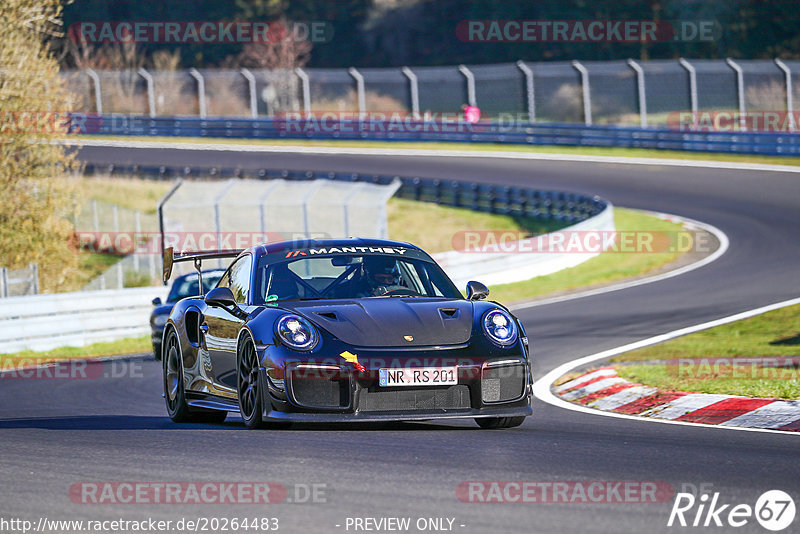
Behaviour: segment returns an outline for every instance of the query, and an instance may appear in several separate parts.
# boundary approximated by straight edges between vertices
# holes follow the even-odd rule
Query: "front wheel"
[[[475,418],[476,423],[483,429],[496,429],[511,428],[519,426],[524,422],[525,418],[523,415],[518,417],[499,417]]]
[[[254,345],[250,339],[245,339],[240,346],[237,355],[237,391],[241,417],[248,428],[259,428],[264,426],[262,414],[262,406],[259,373],[259,364]]]
[[[189,422],[192,418],[186,400],[182,359],[180,354],[178,338],[175,330],[170,330],[166,340],[162,359],[164,395],[168,414],[172,421],[179,423]]]

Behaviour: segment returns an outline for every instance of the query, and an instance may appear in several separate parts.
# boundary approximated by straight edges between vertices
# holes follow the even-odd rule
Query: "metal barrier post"
[[[356,68],[350,67],[347,72],[353,77],[356,82],[357,95],[358,109],[359,113],[364,113],[366,110],[365,93],[364,78]]]
[[[793,114],[793,103],[792,80],[792,76],[791,71],[787,65],[783,61],[775,57],[774,61],[779,68],[784,72],[786,88],[786,99],[787,113],[789,117],[789,128],[792,132],[796,131],[796,126],[795,118]]]
[[[679,58],[680,65],[687,71],[689,78],[690,105],[693,118],[693,127],[696,128],[698,121],[698,96],[697,87],[696,70],[685,58]]]
[[[34,263],[29,264],[29,268],[31,272],[31,284],[32,294],[36,295],[39,294],[39,285],[38,268],[38,264]]]
[[[99,77],[93,69],[89,68],[85,70],[89,77],[93,82],[94,87],[96,112],[99,114],[103,114],[102,105],[101,86]]]
[[[247,68],[243,68],[239,71],[246,79],[248,81],[249,93],[249,101],[251,117],[255,119],[258,115],[257,110],[256,83],[254,75]]]
[[[8,298],[8,286],[7,267],[0,267],[0,297],[4,298]]]
[[[647,128],[648,124],[647,115],[646,94],[644,72],[641,66],[637,62],[632,59],[628,59],[627,62],[630,67],[637,73],[637,83],[639,104],[640,122],[640,126],[643,128]]]
[[[467,83],[467,98],[469,106],[477,106],[476,99],[475,83],[475,79],[473,73],[463,64],[458,66],[458,70],[464,75]]]
[[[166,194],[160,199],[157,205],[157,213],[159,226],[160,238],[161,256],[163,259],[163,254],[166,246],[165,243],[163,209],[164,205],[183,183],[183,180],[179,178]],[[168,285],[165,280],[162,285]]]
[[[148,98],[149,114],[150,117],[156,117],[156,111],[154,89],[154,82],[152,77],[146,69],[140,68],[137,73],[144,78],[146,82]]]
[[[534,76],[533,71],[521,60],[516,62],[517,67],[523,72],[526,80],[526,92],[527,106],[529,118],[529,122],[531,123],[535,122],[535,97]]]
[[[588,71],[579,61],[575,60],[572,63],[573,67],[580,73],[581,77],[583,99],[585,126],[591,126],[593,122],[592,120],[591,101],[589,77]]]
[[[739,119],[740,127],[743,131],[747,131],[747,123],[745,113],[745,97],[744,92],[743,71],[741,67],[730,58],[726,58],[726,63],[733,69],[736,74],[737,82],[737,90],[739,113],[740,114]]]
[[[411,104],[412,115],[419,117],[420,112],[419,105],[418,79],[414,72],[408,67],[403,66],[401,70],[403,74],[409,79],[409,85]]]
[[[196,68],[190,68],[189,73],[197,82],[198,97],[199,107],[199,114],[201,118],[206,118],[206,103],[205,90],[204,79],[202,75]]]
[[[308,74],[302,69],[298,67],[299,68],[295,68],[295,72],[301,81],[303,100],[304,112],[306,116],[310,115],[311,111],[310,81]]]

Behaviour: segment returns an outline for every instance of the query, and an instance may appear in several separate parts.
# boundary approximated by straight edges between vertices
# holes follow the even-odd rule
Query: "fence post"
[[[257,109],[256,82],[254,75],[247,68],[243,68],[239,71],[245,78],[248,82],[249,92],[249,101],[251,117],[255,120],[258,116]]]
[[[408,78],[409,82],[412,115],[418,118],[420,113],[419,104],[418,79],[415,73],[408,67],[404,66],[401,70],[404,75]]]
[[[311,112],[310,80],[307,73],[300,67],[295,68],[295,72],[301,81],[303,100],[304,112],[306,116],[310,116]]]
[[[353,77],[356,82],[357,96],[357,101],[358,109],[359,113],[363,113],[366,111],[365,92],[364,79],[360,72],[354,67],[350,67],[347,72]]]
[[[134,269],[138,274],[140,266],[138,247],[137,245],[139,237],[141,234],[141,228],[140,213],[137,209],[134,214],[135,222],[135,234],[132,240],[133,248],[132,252],[133,256]]]
[[[32,294],[36,295],[39,294],[39,285],[38,268],[38,264],[34,263],[29,264],[29,268],[31,272],[31,282]]]
[[[696,128],[698,123],[698,98],[696,74],[695,68],[684,58],[679,58],[680,65],[687,71],[689,78],[690,105],[693,119],[693,127]]]
[[[584,114],[585,126],[591,126],[593,122],[592,120],[591,101],[589,75],[588,71],[578,60],[573,60],[572,64],[575,69],[580,73],[581,77],[583,100]]]
[[[790,131],[796,131],[796,126],[795,118],[793,114],[793,103],[792,80],[792,76],[790,68],[781,60],[775,57],[774,61],[779,68],[784,72],[786,88],[786,99],[787,113],[789,117],[789,127]]]
[[[139,68],[138,74],[144,78],[146,82],[148,98],[149,116],[152,117],[156,117],[156,111],[154,89],[154,82],[152,77],[148,71],[143,68]]]
[[[523,72],[526,80],[526,92],[527,106],[529,118],[529,122],[531,123],[535,122],[535,96],[534,75],[532,70],[521,60],[516,62],[517,67]]]
[[[175,192],[183,183],[183,179],[179,178],[170,189],[159,201],[157,205],[157,213],[160,236],[161,257],[163,258],[163,254],[166,246],[165,242],[165,233],[163,211],[164,205]],[[167,285],[166,280],[162,284]]]
[[[4,298],[8,298],[8,286],[7,267],[0,267],[0,297]]]
[[[199,108],[199,112],[200,118],[206,118],[206,100],[205,91],[204,78],[200,72],[194,68],[189,69],[189,74],[197,81],[197,85]]]
[[[93,82],[94,87],[96,112],[99,114],[103,114],[102,107],[102,101],[100,79],[96,72],[93,69],[89,68],[85,70],[89,77]]]
[[[737,91],[738,103],[740,118],[739,116],[740,127],[743,131],[747,131],[747,123],[745,113],[745,99],[744,90],[743,71],[739,65],[730,58],[726,58],[726,63],[733,69],[736,74],[737,82]]]
[[[99,221],[98,214],[97,203],[96,199],[92,199],[93,226],[93,231],[94,229],[95,234],[99,234]],[[96,239],[99,236],[95,235]]]
[[[628,59],[627,61],[629,65],[637,73],[637,83],[639,104],[640,122],[640,126],[643,128],[647,128],[648,124],[646,99],[645,78],[645,74],[643,69],[637,62],[632,59]]]
[[[475,83],[475,79],[473,73],[463,64],[458,66],[458,70],[465,76],[467,84],[467,101],[470,106],[477,106],[476,97]]]

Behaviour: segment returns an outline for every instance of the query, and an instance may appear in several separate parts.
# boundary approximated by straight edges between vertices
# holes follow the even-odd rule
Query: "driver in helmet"
[[[362,276],[354,292],[353,296],[359,297],[374,296],[379,296],[397,289],[406,289],[400,283],[400,274],[396,260],[390,257],[378,256],[365,256],[362,263]]]

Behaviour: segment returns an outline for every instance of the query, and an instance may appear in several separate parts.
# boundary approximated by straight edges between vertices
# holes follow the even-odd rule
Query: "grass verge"
[[[506,303],[581,288],[588,288],[646,274],[677,260],[683,255],[679,252],[649,253],[627,253],[605,252],[577,266],[548,275],[537,277],[526,281],[490,286],[490,299]],[[617,231],[658,232],[676,232],[681,230],[682,224],[663,220],[640,211],[614,207],[615,224]]]
[[[632,148],[607,147],[540,146],[481,143],[415,142],[365,141],[350,140],[332,141],[320,141],[297,139],[252,139],[189,137],[173,137],[97,136],[87,135],[69,139],[78,141],[82,138],[100,140],[127,140],[161,142],[176,142],[202,144],[233,144],[271,146],[337,147],[448,150],[461,150],[515,152],[597,156],[675,159],[787,165],[800,167],[800,158],[794,157],[714,153]]]
[[[800,399],[800,370],[794,366],[778,367],[773,365],[788,363],[780,357],[800,356],[800,304],[769,312],[758,316],[709,329],[614,357],[611,362],[632,362],[654,360],[668,360],[663,363],[616,365],[619,375],[626,379],[660,388],[705,393],[719,393],[759,397]],[[765,365],[742,359],[766,357],[775,359]],[[694,358],[695,362],[675,361]]]
[[[28,350],[16,353],[0,354],[0,369],[9,369],[18,366],[34,365],[63,360],[82,358],[90,358],[114,355],[145,353],[152,351],[152,343],[149,335],[138,337],[130,338],[109,342],[101,342],[81,347],[62,347],[46,351],[39,352]]]

